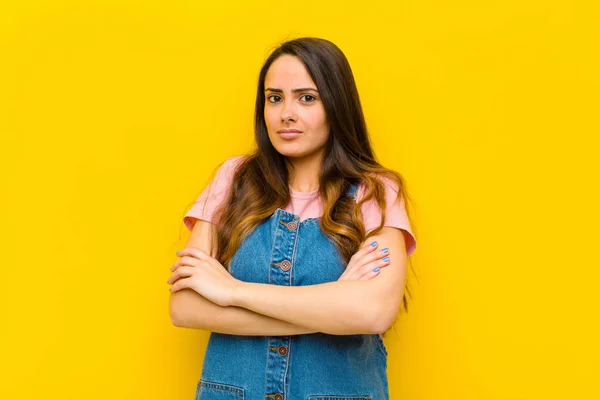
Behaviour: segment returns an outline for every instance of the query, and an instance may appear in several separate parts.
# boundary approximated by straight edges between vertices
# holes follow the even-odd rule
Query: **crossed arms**
[[[386,227],[377,235],[368,240],[377,240],[381,246],[390,248],[390,263],[374,278],[367,280],[345,280],[307,286],[286,286],[252,283],[247,283],[236,292],[236,306],[222,307],[213,303],[191,289],[183,289],[171,294],[169,306],[171,321],[176,326],[236,335],[265,336],[293,335],[320,332],[337,335],[382,333],[390,327],[401,304],[406,273],[406,252],[403,233],[400,229]],[[215,225],[202,220],[197,220],[185,247],[195,247],[213,256],[215,252],[212,239],[215,234]]]

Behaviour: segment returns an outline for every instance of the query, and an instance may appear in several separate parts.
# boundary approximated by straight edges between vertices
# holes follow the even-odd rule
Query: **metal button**
[[[286,226],[287,226],[289,230],[296,230],[298,226],[296,222],[292,221],[291,221],[286,224]]]
[[[274,397],[275,400],[283,400],[283,395],[280,393],[276,393]]]
[[[290,270],[291,266],[291,265],[290,261],[286,260],[285,260],[281,262],[280,266],[283,271],[287,271]]]
[[[279,346],[278,351],[278,353],[282,356],[286,356],[288,354],[288,350],[287,347],[282,345],[283,346]]]

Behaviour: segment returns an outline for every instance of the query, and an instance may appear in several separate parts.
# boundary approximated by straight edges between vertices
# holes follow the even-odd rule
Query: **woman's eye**
[[[306,101],[304,102],[313,102],[316,98],[314,96],[310,95],[305,95],[301,96],[301,98],[305,98],[307,97],[310,98]]]
[[[272,103],[275,102],[270,99],[274,98],[280,98],[280,96],[276,95],[270,95],[272,96],[268,96],[269,103],[270,102]]]

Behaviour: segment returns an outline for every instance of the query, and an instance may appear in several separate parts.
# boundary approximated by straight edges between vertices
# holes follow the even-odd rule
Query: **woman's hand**
[[[388,248],[376,251],[378,244],[377,242],[372,242],[371,244],[367,244],[352,256],[344,272],[338,280],[368,280],[378,275],[381,267],[383,268],[389,265],[389,252]]]
[[[166,283],[172,284],[170,291],[175,292],[184,288],[188,288],[193,290],[214,303],[220,306],[226,307],[232,304],[234,290],[243,282],[233,277],[218,261],[204,252],[196,248],[185,248],[176,254],[181,258],[171,267],[172,275]]]

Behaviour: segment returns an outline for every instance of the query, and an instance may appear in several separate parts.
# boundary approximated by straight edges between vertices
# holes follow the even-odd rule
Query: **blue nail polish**
[[[375,241],[370,244],[373,248],[374,247],[377,245],[377,242]]]
[[[378,267],[374,269],[373,272],[377,272],[381,269]]]
[[[384,260],[382,261],[386,262],[390,261],[390,257],[388,256],[382,259]]]
[[[385,248],[383,249],[382,250],[383,253],[388,253],[389,251],[389,249],[387,248]]]

